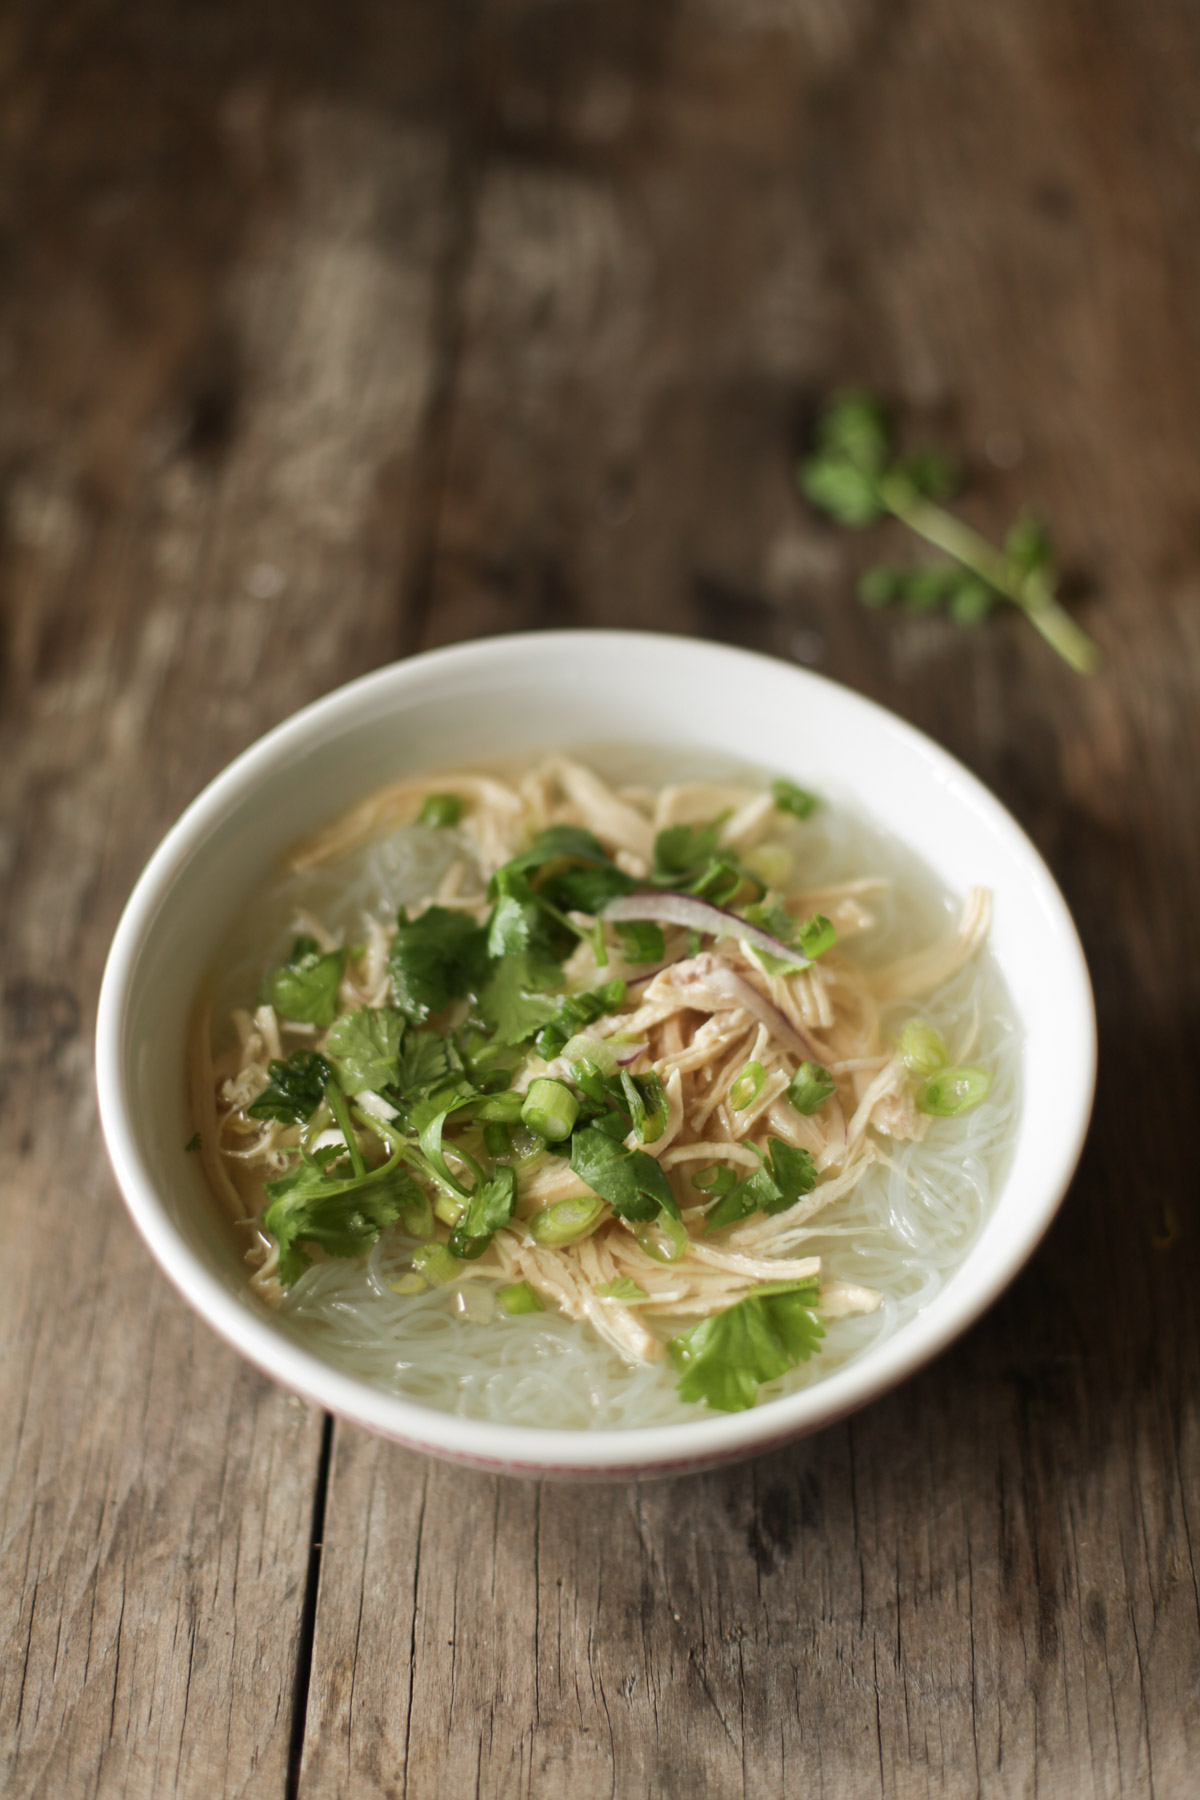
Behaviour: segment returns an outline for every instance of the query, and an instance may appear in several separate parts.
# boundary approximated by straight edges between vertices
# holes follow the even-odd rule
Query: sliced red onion
[[[804,1060],[820,1061],[814,1048],[783,1012],[734,970],[727,967],[722,967],[703,974],[702,981],[704,987],[727,993],[745,1010],[758,1020],[783,1044]]]
[[[648,1048],[648,1042],[644,1041],[635,1045],[621,1046],[620,1052],[617,1056],[617,1066],[622,1067],[628,1067],[638,1059]],[[611,1045],[615,1049],[619,1048],[615,1043]]]
[[[698,898],[673,891],[643,891],[614,899],[602,911],[600,917],[609,922],[650,921],[672,924],[719,938],[732,936],[791,964],[798,970],[811,966],[810,960],[766,931],[752,925],[735,913]]]

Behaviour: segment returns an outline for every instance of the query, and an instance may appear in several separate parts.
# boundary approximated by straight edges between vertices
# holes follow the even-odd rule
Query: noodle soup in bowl
[[[500,639],[424,656],[368,676],[300,713],[239,758],[186,812],[143,874],[116,935],[101,997],[97,1058],[102,1116],[115,1171],[137,1225],[180,1292],[246,1357],[289,1388],[408,1446],[491,1470],[598,1477],[679,1472],[747,1456],[830,1423],[902,1380],[970,1324],[1019,1269],[1052,1218],[1080,1153],[1094,1082],[1094,1024],[1086,967],[1062,896],[1021,830],[966,770],[894,717],[825,680],[740,651],[641,634],[573,633]]]

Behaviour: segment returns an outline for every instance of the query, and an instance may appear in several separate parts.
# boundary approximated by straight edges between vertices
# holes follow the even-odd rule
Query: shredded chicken
[[[836,924],[840,944],[807,970],[775,976],[732,935],[689,955],[686,932],[668,926],[664,968],[625,963],[617,946],[602,971],[588,941],[566,962],[563,976],[573,991],[619,976],[629,983],[624,1006],[589,1026],[595,1037],[646,1046],[631,1064],[639,1074],[653,1070],[664,1088],[668,1116],[659,1137],[643,1146],[670,1180],[686,1228],[681,1254],[662,1262],[647,1253],[636,1229],[607,1213],[589,1237],[556,1249],[537,1242],[529,1227],[543,1209],[592,1192],[563,1158],[547,1154],[519,1175],[516,1214],[463,1274],[469,1281],[526,1280],[546,1304],[585,1322],[631,1363],[657,1357],[682,1323],[725,1308],[766,1281],[822,1276],[819,1258],[804,1253],[820,1214],[852,1191],[882,1152],[878,1138],[918,1139],[926,1128],[902,1064],[881,1032],[880,1008],[889,1001],[919,998],[947,980],[984,943],[991,914],[987,891],[971,889],[955,934],[867,978],[840,945],[872,924],[868,902],[887,884],[867,879],[793,893],[785,904],[799,917],[822,911]],[[557,755],[512,780],[466,773],[399,782],[363,801],[292,853],[293,870],[316,870],[385,833],[413,824],[428,793],[452,790],[466,801],[458,832],[463,854],[452,862],[428,902],[485,916],[489,876],[549,823],[586,826],[620,866],[640,881],[651,869],[657,830],[723,816],[722,842],[741,855],[765,841],[775,815],[770,798],[748,786],[724,782],[616,789],[577,762]],[[207,1177],[235,1220],[249,1229],[254,1288],[272,1304],[281,1299],[277,1247],[258,1225],[264,1181],[292,1163],[301,1128],[250,1117],[248,1109],[268,1083],[268,1062],[324,1041],[316,1028],[278,1019],[270,1005],[232,1013],[235,1042],[214,1060],[208,1014],[197,1021],[191,1091]],[[781,1213],[762,1213],[708,1235],[704,1227],[712,1196],[692,1178],[715,1165],[740,1178],[760,1168],[772,1137],[812,1156],[818,1177],[811,1191]],[[367,917],[360,952],[348,962],[338,999],[342,1010],[388,1003],[391,929]],[[820,1062],[830,1073],[835,1093],[811,1115],[800,1114],[785,1095],[801,1061]],[[870,1289],[822,1277],[819,1305],[828,1318],[874,1310],[881,1297]],[[567,1064],[546,1065],[531,1055],[513,1084],[522,1090],[538,1074],[569,1075]],[[337,941],[318,918],[303,914],[296,925],[326,951]],[[359,1095],[361,1108],[385,1123],[397,1111],[379,1093]],[[748,1064],[759,1065],[762,1080],[744,1105],[735,1085]],[[360,1149],[377,1157],[379,1145],[364,1130]],[[314,1142],[341,1142],[330,1126]],[[604,1293],[622,1283],[625,1299]]]

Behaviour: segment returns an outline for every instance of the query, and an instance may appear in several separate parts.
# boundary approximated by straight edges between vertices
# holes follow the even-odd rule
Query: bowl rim
[[[149,859],[121,915],[104,970],[96,1023],[96,1078],[101,1124],[113,1170],[129,1214],[162,1271],[216,1333],[270,1378],[337,1415],[425,1454],[503,1473],[623,1476],[698,1469],[756,1454],[834,1423],[907,1379],[974,1324],[1018,1274],[1047,1232],[1074,1175],[1087,1135],[1095,1089],[1097,1048],[1094,1000],[1082,944],[1065,900],[1038,849],[1000,800],[956,758],[899,715],[831,678],[740,647],[657,632],[582,629],[508,634],[424,652],[362,675],[299,709],[244,749],[193,798]],[[891,1338],[811,1386],[740,1413],[713,1413],[667,1426],[591,1430],[511,1425],[462,1417],[377,1388],[336,1368],[278,1331],[209,1271],[172,1221],[142,1161],[126,1092],[125,1029],[131,988],[142,947],[189,856],[217,824],[234,813],[298,742],[339,736],[362,703],[392,689],[399,694],[436,672],[579,652],[589,643],[632,654],[684,652],[765,671],[832,692],[840,704],[898,735],[952,782],[964,801],[1009,843],[1038,887],[1067,966],[1060,971],[1073,992],[1077,1063],[1076,1102],[1046,1167],[1042,1195],[1002,1250],[974,1286],[955,1295],[953,1283]]]

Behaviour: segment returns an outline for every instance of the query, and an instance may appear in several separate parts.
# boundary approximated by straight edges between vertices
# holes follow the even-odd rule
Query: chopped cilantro
[[[410,1022],[421,1024],[444,1009],[452,1000],[471,994],[483,980],[487,970],[486,933],[466,913],[434,905],[411,921],[402,908],[389,954],[389,968],[397,1007]]]
[[[454,1082],[464,1074],[463,1060],[454,1041],[435,1031],[408,1031],[400,1051],[394,1085],[406,1101],[414,1101]]]
[[[593,1289],[598,1297],[617,1300],[628,1303],[649,1299],[648,1293],[629,1277],[620,1277]]]
[[[486,1238],[509,1223],[512,1217],[516,1196],[515,1174],[511,1165],[501,1164],[496,1167],[491,1178],[480,1183],[472,1194],[459,1226],[464,1235],[473,1239]]]
[[[318,1052],[301,1048],[284,1061],[273,1059],[267,1064],[268,1085],[246,1110],[249,1117],[288,1123],[305,1123],[320,1103],[333,1072],[330,1063]]]
[[[825,1330],[812,1304],[819,1290],[816,1279],[760,1287],[725,1311],[706,1318],[672,1339],[667,1348],[679,1375],[678,1392],[685,1401],[704,1401],[715,1410],[736,1411],[754,1406],[759,1386],[780,1376],[818,1350]]]
[[[776,1138],[770,1138],[768,1146],[768,1156],[760,1166],[723,1194],[716,1207],[707,1216],[705,1229],[710,1232],[734,1224],[760,1210],[772,1215],[786,1210],[814,1188],[817,1168],[809,1151],[791,1146]]]
[[[557,1056],[578,1030],[620,1007],[626,998],[627,988],[625,981],[614,980],[597,989],[566,997],[557,1002],[551,1017],[537,1037],[537,1051],[547,1062]]]
[[[544,960],[526,950],[504,956],[495,966],[492,976],[480,994],[479,1010],[494,1032],[494,1041],[507,1047],[523,1043],[557,1018],[562,1003],[552,990],[561,987],[562,975],[558,965]]]
[[[197,1131],[188,1142],[184,1146],[185,1152],[190,1153],[198,1152],[202,1146],[201,1134]]]
[[[591,1126],[576,1130],[571,1141],[571,1169],[594,1192],[607,1202],[617,1216],[631,1221],[652,1219],[661,1211],[678,1218],[678,1206],[666,1176],[657,1162],[643,1151],[630,1151],[603,1132]]]
[[[341,949],[322,954],[313,938],[299,937],[295,941],[288,961],[272,970],[266,982],[267,997],[277,1013],[286,1018],[325,1027],[332,1023],[337,1011],[337,1000],[347,953]]]
[[[324,1049],[337,1065],[344,1090],[353,1095],[368,1089],[377,1090],[396,1081],[398,1059],[406,1023],[399,1013],[389,1008],[373,1008],[364,1006],[338,1018],[325,1039]]]
[[[660,831],[655,838],[653,880],[675,886],[689,876],[705,868],[718,852],[721,826],[729,815],[725,812],[705,825],[678,824]]]
[[[488,895],[495,901],[515,875],[525,876],[536,897],[561,913],[575,911],[595,916],[609,900],[632,891],[636,884],[616,866],[593,835],[580,827],[557,825],[539,833],[527,850],[506,864],[494,876]]]
[[[312,1153],[301,1152],[299,1161],[286,1175],[265,1184],[270,1203],[264,1214],[264,1227],[279,1243],[279,1278],[290,1286],[309,1265],[310,1257],[297,1246],[303,1242],[317,1245],[330,1255],[344,1258],[367,1253],[381,1230],[401,1217],[411,1180],[403,1171],[391,1171],[386,1179],[340,1180],[331,1175],[328,1166],[346,1154],[336,1145]]]
[[[806,1061],[800,1064],[787,1089],[787,1098],[799,1113],[809,1115],[815,1113],[836,1092],[836,1083],[827,1068],[814,1062]]]

